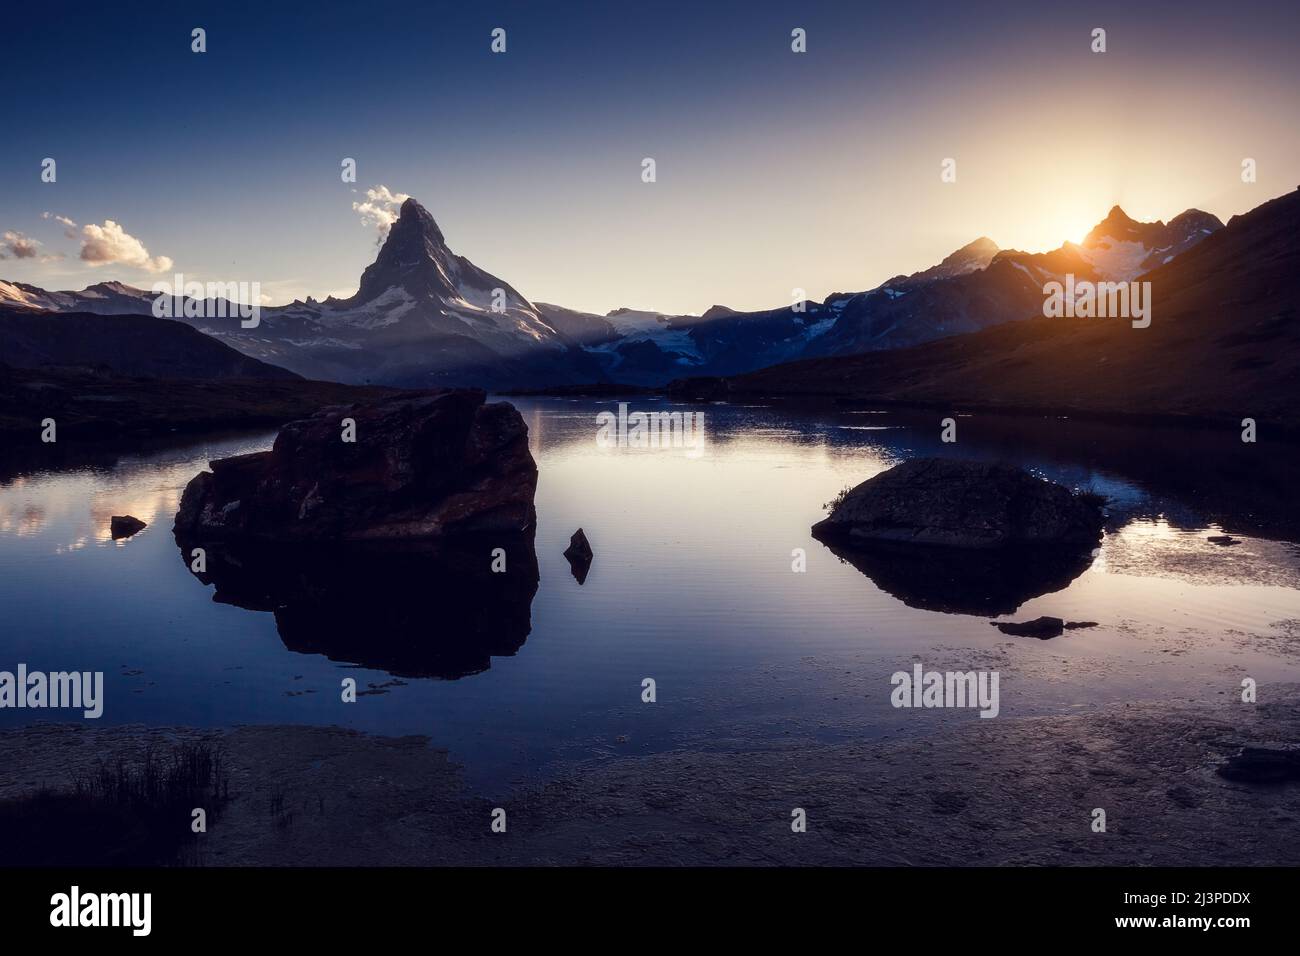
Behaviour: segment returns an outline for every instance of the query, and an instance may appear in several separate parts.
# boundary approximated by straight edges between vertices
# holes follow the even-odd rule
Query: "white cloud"
[[[42,218],[48,220],[52,219],[65,227],[65,236],[70,239],[74,239],[78,236],[76,231],[78,227],[77,223],[67,217],[46,211],[42,213]]]
[[[386,236],[391,226],[398,218],[401,206],[410,196],[406,194],[391,192],[387,186],[381,185],[366,190],[366,202],[353,202],[352,207],[360,216],[363,225],[376,228],[381,240]]]
[[[40,257],[40,242],[21,233],[6,230],[0,237],[0,259],[34,259]]]
[[[118,263],[154,273],[170,271],[173,260],[165,256],[151,257],[147,249],[140,240],[126,233],[119,224],[112,220],[106,220],[103,225],[87,224],[81,229],[83,235],[80,258],[92,266]]]
[[[0,260],[12,258],[17,259],[35,259],[43,263],[55,261],[65,258],[63,253],[46,254],[41,252],[43,244],[39,241],[18,232],[7,231],[0,235]]]

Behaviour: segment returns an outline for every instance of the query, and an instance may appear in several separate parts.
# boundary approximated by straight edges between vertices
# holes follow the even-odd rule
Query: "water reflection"
[[[994,617],[1015,612],[1028,600],[1064,589],[1093,564],[1092,549],[1024,548],[975,551],[937,547],[912,547],[883,543],[851,549],[825,544],[828,550],[872,580],[875,585],[909,607],[940,612]]]
[[[538,465],[536,548],[509,554],[505,579],[492,578],[490,549],[448,563],[431,556],[297,557],[210,545],[205,588],[170,532],[176,497],[209,460],[266,450],[275,433],[201,438],[101,453],[70,440],[15,460],[0,446],[0,658],[49,669],[104,670],[108,721],[156,726],[338,725],[390,735],[429,734],[452,752],[476,786],[494,786],[560,761],[664,749],[683,739],[789,745],[788,730],[858,739],[896,727],[886,680],[900,662],[941,652],[964,670],[1008,645],[1037,651],[1036,642],[1006,637],[978,617],[916,608],[988,612],[1006,600],[1001,581],[968,583],[962,569],[899,573],[871,563],[871,580],[818,544],[808,532],[835,494],[910,456],[930,454],[1004,460],[1061,483],[1107,493],[1115,520],[1089,570],[1026,584],[1054,591],[1020,606],[1014,618],[1101,622],[1040,656],[1003,711],[1025,713],[1160,693],[1190,696],[1234,667],[1260,680],[1294,681],[1300,601],[1300,548],[1281,540],[1276,505],[1298,473],[1281,447],[1244,446],[1172,429],[1104,429],[1071,422],[959,418],[957,445],[939,444],[940,416],[705,405],[708,446],[697,459],[682,448],[599,447],[597,416],[617,403],[517,398]],[[597,554],[581,586],[563,553],[581,526]],[[108,514],[150,518],[149,528],[116,545],[104,539]],[[339,681],[347,675],[380,691],[357,707],[340,704]],[[0,727],[18,727],[49,716],[36,710],[0,709]],[[668,707],[640,705],[641,680],[656,678]],[[447,677],[482,672],[465,680],[391,679],[390,673]],[[1242,543],[1224,548],[1207,539],[1223,532]],[[797,549],[805,551],[807,573],[791,573]]]
[[[280,637],[287,649],[409,677],[458,678],[488,670],[492,657],[513,655],[522,647],[531,629],[531,605],[538,588],[539,573],[533,537],[432,546],[411,545],[282,547],[259,542],[238,544],[177,538],[183,562],[202,583],[215,585],[214,601],[273,614]]]

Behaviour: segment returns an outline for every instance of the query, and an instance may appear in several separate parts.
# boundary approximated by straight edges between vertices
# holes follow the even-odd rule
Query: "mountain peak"
[[[1225,225],[1217,216],[1195,208],[1190,208],[1171,219],[1168,225],[1170,230],[1183,234],[1195,229],[1200,229],[1210,232],[1216,231]]]
[[[994,241],[984,235],[953,251],[941,261],[940,266],[967,263],[978,261],[983,263],[980,268],[984,267],[1000,249]]]
[[[145,290],[137,288],[115,280],[110,280],[90,285],[82,290],[83,294],[90,292],[110,293],[137,297],[146,294]]]
[[[1091,247],[1105,239],[1127,242],[1138,242],[1152,246],[1156,237],[1164,233],[1165,227],[1163,221],[1144,223],[1133,219],[1118,205],[1114,205],[1103,220],[1094,227],[1083,240],[1083,247]]]
[[[408,197],[401,205],[398,218],[391,228],[385,245],[393,241],[395,233],[403,239],[417,237],[430,239],[438,245],[445,246],[445,239],[433,216],[413,197]]]
[[[371,301],[394,287],[401,288],[415,298],[450,298],[456,295],[457,263],[433,217],[415,198],[407,198],[402,204],[398,218],[391,226],[376,259],[363,273],[357,295],[348,301],[355,304]]]
[[[953,277],[978,271],[987,267],[1000,250],[997,244],[987,236],[982,236],[949,254],[937,265],[923,272],[914,274],[908,278],[911,282]]]

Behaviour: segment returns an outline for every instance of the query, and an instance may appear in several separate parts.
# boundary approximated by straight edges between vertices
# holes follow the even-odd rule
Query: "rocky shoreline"
[[[1244,746],[1284,747],[1300,740],[1300,686],[1270,687],[1263,702],[1251,706],[1226,695],[1217,701],[1131,702],[1079,715],[977,720],[952,732],[888,741],[729,752],[677,751],[571,767],[544,784],[488,796],[471,793],[447,754],[422,737],[385,738],[337,728],[255,726],[218,730],[46,724],[0,733],[0,760],[17,770],[0,789],[2,801],[61,785],[108,753],[136,760],[151,746],[208,740],[218,745],[231,772],[229,804],[195,849],[199,865],[1163,865],[1298,865],[1300,855],[1300,783],[1254,784],[1225,779],[1217,771]],[[791,832],[792,809],[807,811],[807,833]],[[506,833],[489,829],[494,807],[507,810]],[[1106,833],[1091,829],[1095,808],[1107,811]]]

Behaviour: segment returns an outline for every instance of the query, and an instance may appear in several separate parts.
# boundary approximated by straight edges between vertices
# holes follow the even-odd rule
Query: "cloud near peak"
[[[170,271],[174,260],[165,256],[151,257],[147,249],[140,240],[126,233],[120,225],[112,220],[106,220],[102,225],[88,224],[82,227],[82,242],[80,258],[93,267],[110,264],[120,264],[137,268],[153,273]]]
[[[366,202],[353,202],[352,209],[359,214],[363,225],[375,228],[378,232],[380,241],[384,238],[399,216],[401,205],[410,197],[406,194],[393,192],[386,186],[382,184],[366,190]]]

